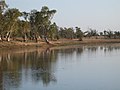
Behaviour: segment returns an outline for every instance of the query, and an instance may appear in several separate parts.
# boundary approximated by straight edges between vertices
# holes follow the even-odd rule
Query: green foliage
[[[15,26],[18,20],[18,16],[19,17],[22,15],[20,11],[18,9],[12,8],[14,9],[9,9],[5,11],[4,15],[5,21],[6,22],[5,25],[7,32],[14,32],[16,30],[16,26]]]
[[[73,39],[75,36],[74,29],[72,28],[60,28],[59,33],[60,37],[62,38]]]
[[[94,36],[98,36],[99,35],[97,31],[97,30],[90,28],[89,27],[89,31],[86,32],[86,36],[90,38],[90,37]]]
[[[76,37],[79,38],[79,39],[81,42],[84,35],[82,31],[79,27],[76,27]]]
[[[75,29],[70,27],[71,28],[65,27],[66,28],[58,27],[57,25],[54,21],[54,23],[51,21],[53,17],[56,12],[56,10],[50,10],[47,6],[43,6],[40,11],[36,10],[32,10],[30,13],[26,12],[20,12],[18,9],[14,8],[9,8],[5,9],[7,6],[5,2],[0,2],[2,5],[2,7],[0,7],[0,41],[2,37],[5,37],[7,39],[11,37],[22,37],[26,42],[27,38],[30,38],[32,40],[36,40],[37,43],[39,37],[40,37],[46,41],[48,44],[49,42],[49,37],[51,40],[55,40],[61,38],[72,39],[76,38],[80,40],[81,41],[84,36],[89,37],[96,37],[100,35],[105,37],[106,38],[120,38],[120,32],[118,31],[112,32],[114,31],[108,30],[109,31],[100,32],[98,35],[98,31],[94,29],[90,29],[84,33],[83,32],[80,27],[75,27]]]
[[[56,39],[54,38],[58,39],[59,38],[58,33],[58,25],[57,27],[56,23],[54,23],[50,25],[50,28],[48,32],[49,36],[51,39],[52,40]]]
[[[35,35],[36,39],[39,35],[40,36],[42,37],[42,36],[46,38],[47,37],[49,36],[49,32],[51,24],[51,20],[56,12],[56,10],[48,10],[50,9],[46,6],[42,7],[41,11],[33,10],[31,11],[30,16],[30,17],[31,30],[33,31],[31,31],[32,35]]]

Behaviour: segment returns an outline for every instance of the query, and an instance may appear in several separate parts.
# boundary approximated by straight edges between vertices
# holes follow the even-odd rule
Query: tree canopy
[[[8,8],[7,5],[4,0],[0,1],[0,41],[6,40],[7,41],[13,40],[13,38],[23,38],[24,43],[25,42],[29,40],[34,40],[37,42],[40,40],[44,40],[45,42],[49,44],[49,40],[57,40],[61,38],[72,39],[77,39],[80,41],[84,40],[81,38],[85,37],[87,38],[96,37],[96,40],[98,36],[103,37],[106,39],[109,38],[120,38],[120,33],[119,31],[105,30],[103,32],[99,32],[95,29],[89,28],[90,29],[84,32],[83,32],[80,27],[76,26],[75,28],[73,27],[59,27],[56,22],[53,22],[52,20],[54,16],[57,11],[53,9],[51,10],[46,6],[44,6],[40,9],[42,10],[36,10],[34,9],[29,12],[23,11],[23,12],[16,8]]]

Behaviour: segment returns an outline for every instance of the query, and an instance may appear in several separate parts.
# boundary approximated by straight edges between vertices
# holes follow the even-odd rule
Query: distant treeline
[[[73,28],[69,28],[65,27],[64,28],[60,27],[54,22],[51,21],[53,17],[56,12],[56,10],[50,10],[47,6],[43,6],[41,10],[40,11],[36,10],[31,10],[31,12],[22,12],[18,10],[20,9],[12,8],[8,8],[6,4],[5,5],[5,1],[1,1],[0,4],[0,41],[6,40],[7,41],[13,40],[17,38],[24,38],[22,39],[25,43],[28,40],[33,40],[37,42],[38,42],[39,38],[40,39],[46,40],[44,41],[49,44],[49,40],[57,40],[61,38],[73,39],[77,39],[78,38],[81,42],[83,37],[87,37],[90,38],[94,36],[94,37],[98,38],[98,36],[101,36],[105,38],[113,38],[115,39],[120,38],[120,32],[118,31],[113,31],[109,30],[107,31],[99,32],[96,30],[90,28],[88,31],[84,32],[78,27]]]

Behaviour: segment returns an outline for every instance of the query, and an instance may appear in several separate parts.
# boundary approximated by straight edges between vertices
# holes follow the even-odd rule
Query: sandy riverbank
[[[83,39],[83,41],[79,41],[75,39],[74,40],[66,39],[60,39],[62,40],[54,41],[50,41],[50,44],[49,45],[44,42],[40,41],[36,43],[37,42],[25,42],[15,41],[5,42],[7,41],[0,42],[0,49],[15,49],[26,48],[39,47],[43,48],[57,46],[62,46],[77,45],[85,45],[94,44],[92,45],[97,44],[108,44],[112,43],[120,45],[120,39]]]

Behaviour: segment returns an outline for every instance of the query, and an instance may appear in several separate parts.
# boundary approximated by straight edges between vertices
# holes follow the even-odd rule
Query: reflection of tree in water
[[[21,78],[21,73],[15,72],[7,72],[9,73],[4,73],[3,78],[4,84],[3,82],[4,86],[4,89],[7,90],[9,89],[7,88],[18,88],[20,84]]]
[[[83,47],[74,47],[72,48],[61,49],[57,50],[59,51],[60,54],[61,52],[61,55],[68,56],[73,56],[71,55],[75,52],[78,54],[82,54],[83,52]]]
[[[37,60],[33,60],[34,62],[33,61],[31,68],[32,72],[31,76],[32,74],[32,78],[36,81],[34,82],[39,82],[39,80],[42,80],[44,85],[48,85],[51,81],[55,82],[56,80],[54,74],[51,74],[54,72],[52,71],[54,68],[55,67],[52,68],[52,66],[56,65],[54,64],[56,61],[57,56],[54,50],[51,50],[51,52],[48,48],[46,51],[38,54],[38,52],[36,52],[36,55],[35,53],[33,58]]]
[[[6,88],[6,84],[8,86],[15,86],[13,87],[17,86],[16,87],[18,86],[20,82],[19,83],[20,79],[19,81],[20,77],[19,75],[21,75],[16,72],[13,71],[17,68],[14,68],[13,61],[12,63],[10,54],[7,53],[7,54],[0,55],[0,90],[6,90],[5,86]],[[9,81],[8,79],[9,77]]]
[[[105,46],[89,46],[85,48],[89,51],[95,52],[99,49],[104,51],[105,52],[112,52],[114,50],[120,50],[120,46],[116,46],[112,45],[114,46],[110,45],[111,46],[107,45]]]
[[[115,50],[120,50],[120,46],[104,46],[104,52],[111,52]]]
[[[20,84],[22,79],[22,75],[23,72],[24,70],[25,72],[25,74],[24,73],[25,77],[28,77],[28,75],[31,75],[34,82],[38,82],[42,81],[44,85],[48,85],[51,81],[55,82],[56,80],[55,75],[54,77],[53,71],[56,61],[57,56],[57,52],[53,51],[55,50],[49,50],[49,49],[45,51],[41,51],[37,50],[34,52],[15,53],[12,53],[0,54],[0,90],[5,90],[2,88],[15,88],[19,87]],[[32,71],[29,71],[30,70]]]
[[[62,54],[72,54],[75,50],[75,48],[65,48],[67,49],[63,49],[57,50]]]
[[[87,47],[88,51],[95,52],[98,50],[98,46],[90,46],[92,47]]]
[[[89,47],[82,48],[84,47],[78,47],[68,48],[52,50],[50,49],[49,48],[44,51],[37,49],[34,51],[28,52],[27,50],[23,52],[15,53],[1,53],[0,56],[0,90],[4,90],[10,88],[15,88],[19,87],[20,84],[21,86],[21,80],[24,79],[26,80],[30,78],[27,77],[31,77],[32,81],[35,83],[41,82],[45,85],[47,86],[51,82],[56,82],[56,79],[54,75],[54,70],[56,67],[55,68],[57,58],[59,52],[59,55],[69,57],[71,56],[72,57],[74,53],[78,55],[81,55],[84,51],[84,49],[86,49],[93,52],[99,49],[100,50],[104,50],[109,51],[116,50],[120,49],[120,47],[104,46],[93,46]],[[25,78],[22,77],[24,76]]]
[[[1,66],[0,67],[0,90],[4,90],[3,87],[3,74]]]
[[[77,54],[82,54],[84,50],[81,46],[80,48],[77,48],[76,52],[77,50]]]

